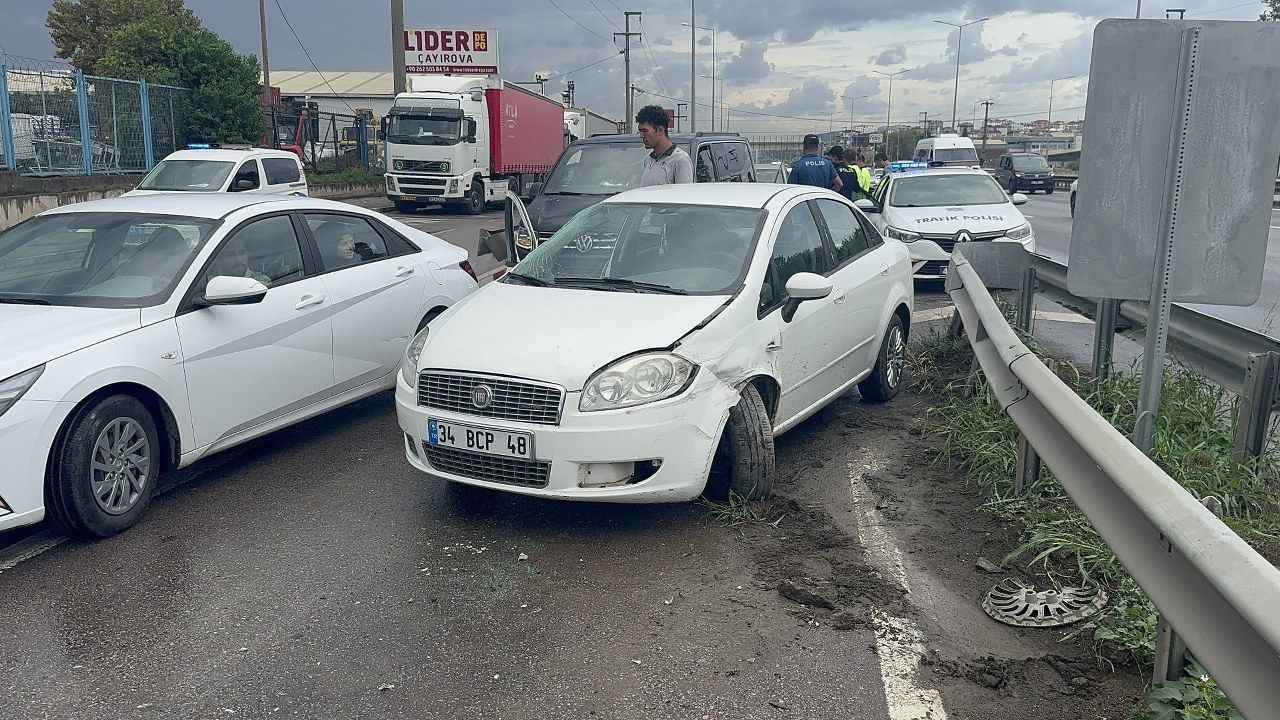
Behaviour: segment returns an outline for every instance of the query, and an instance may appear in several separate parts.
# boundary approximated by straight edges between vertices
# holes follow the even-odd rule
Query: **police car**
[[[856,202],[883,235],[907,243],[916,279],[944,278],[951,252],[958,242],[1019,242],[1029,251],[1036,250],[1033,230],[1016,206],[1027,202],[1027,198],[1018,192],[1009,197],[992,176],[982,170],[973,168],[930,168],[925,163],[893,163],[874,190],[871,199]]]

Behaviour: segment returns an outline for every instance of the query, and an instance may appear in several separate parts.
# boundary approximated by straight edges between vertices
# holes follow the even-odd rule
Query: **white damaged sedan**
[[[802,186],[735,183],[650,187],[622,193],[581,212],[506,275],[443,313],[413,340],[404,359],[395,397],[408,461],[421,471],[455,482],[554,498],[627,502],[684,501],[700,495],[762,497],[771,493],[774,466],[773,439],[857,385],[866,401],[890,400],[901,388],[913,297],[908,249],[900,242],[882,239],[862,213],[834,192]],[[531,227],[519,200],[509,195],[509,238],[521,237]]]

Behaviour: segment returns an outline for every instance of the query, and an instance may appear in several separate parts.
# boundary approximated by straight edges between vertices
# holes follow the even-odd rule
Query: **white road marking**
[[[878,609],[872,609],[872,621],[884,688],[884,694],[890,720],[946,720],[947,716],[940,694],[935,689],[922,687],[917,683],[920,660],[924,653],[923,636],[910,620],[892,616]],[[910,590],[900,551],[876,506],[874,495],[862,477],[867,473],[882,469],[886,463],[882,458],[865,459],[864,450],[864,461],[858,462],[851,456],[848,463],[848,475],[857,518],[857,532],[867,558],[885,579],[892,581],[908,595]]]
[[[12,569],[22,562],[29,560],[67,541],[68,537],[49,530],[44,530],[33,535],[0,551],[0,572]]]

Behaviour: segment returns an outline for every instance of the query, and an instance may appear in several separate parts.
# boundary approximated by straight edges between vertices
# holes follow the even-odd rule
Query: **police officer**
[[[846,167],[854,176],[852,192],[847,197],[854,201],[865,198],[869,198],[872,185],[872,171],[864,165],[860,157],[856,153],[851,156],[846,153]]]
[[[842,182],[834,165],[826,158],[819,155],[820,140],[816,134],[806,134],[803,140],[804,155],[793,164],[789,180],[792,184],[800,184],[832,189],[839,192],[842,186]]]
[[[835,145],[828,150],[825,156],[832,164],[836,170],[842,185],[836,192],[847,198],[857,199],[851,196],[858,190],[858,177],[856,171],[850,167],[846,162],[844,149],[840,145]]]
[[[670,119],[665,109],[655,104],[641,108],[636,116],[637,128],[645,147],[652,152],[645,157],[641,185],[645,187],[658,185],[694,182],[692,161],[686,151],[675,145],[668,136],[668,130]]]

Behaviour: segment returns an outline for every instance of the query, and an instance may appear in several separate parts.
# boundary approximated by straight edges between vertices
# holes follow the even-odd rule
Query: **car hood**
[[[0,347],[6,348],[0,355],[0,380],[4,379],[67,354],[131,331],[141,327],[141,312],[135,308],[113,309],[12,304],[0,304]]]
[[[888,224],[901,229],[919,233],[936,234],[953,234],[963,230],[973,233],[983,233],[1007,230],[1018,227],[1026,222],[1020,211],[1010,203],[964,206],[915,208],[897,207],[890,208],[885,219]]]
[[[494,282],[462,300],[431,326],[428,341],[420,358],[419,367],[480,372],[516,376],[559,384],[571,391],[581,390],[587,379],[607,363],[635,352],[669,347],[725,304],[727,296],[684,296],[536,287]]]
[[[541,194],[534,198],[526,207],[535,231],[541,235],[553,233],[559,230],[575,215],[580,211],[607,199],[610,195],[569,195]]]

